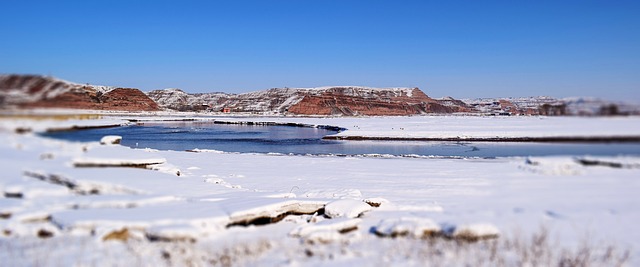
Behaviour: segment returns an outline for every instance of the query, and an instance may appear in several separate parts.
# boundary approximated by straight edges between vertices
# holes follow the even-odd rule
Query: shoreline
[[[323,140],[336,140],[359,141],[409,141],[440,142],[486,142],[505,143],[509,142],[516,143],[533,143],[537,142],[542,143],[640,143],[640,136],[562,136],[540,137],[495,137],[491,138],[473,137],[466,138],[462,137],[445,137],[441,138],[429,137],[391,137],[351,136],[341,136],[332,135],[323,137]]]
[[[51,133],[55,132],[76,131],[94,129],[111,128],[120,127],[123,125],[119,124],[110,124],[106,125],[100,125],[84,126],[80,126],[76,125],[68,127],[50,128],[46,129],[45,133],[46,132]]]
[[[238,118],[210,118],[188,117],[182,118],[157,116],[140,116],[136,118],[115,116],[111,118],[122,121],[116,124],[112,120],[93,125],[84,123],[50,127],[40,131],[45,132],[58,132],[120,127],[126,124],[133,124],[143,126],[147,123],[180,122],[190,123],[203,122],[228,125],[267,126],[301,127],[323,129],[338,132],[334,134],[325,136],[321,140],[352,141],[406,141],[429,142],[479,142],[502,143],[579,143],[596,144],[619,143],[640,143],[640,136],[632,132],[624,135],[605,135],[601,133],[592,135],[576,135],[572,133],[543,136],[526,135],[531,133],[522,132],[520,136],[501,136],[497,135],[493,137],[472,136],[464,137],[454,136],[430,137],[433,133],[427,133],[422,136],[399,136],[394,132],[388,132],[388,135],[369,136],[355,134],[361,130],[357,128],[351,129],[344,127],[345,123],[338,120],[329,125],[325,122],[321,124],[304,122],[286,117],[277,119],[281,121],[263,120],[268,117]],[[18,133],[34,131],[23,126],[13,129]],[[102,119],[87,119],[91,121],[99,121]]]

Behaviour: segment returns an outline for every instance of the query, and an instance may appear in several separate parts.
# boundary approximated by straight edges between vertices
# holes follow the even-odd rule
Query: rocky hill
[[[273,114],[320,115],[343,115],[347,116],[360,115],[409,115],[431,113],[441,113],[468,112],[472,110],[469,106],[462,102],[451,103],[430,98],[418,88],[377,88],[350,86],[335,86],[331,87],[305,88],[275,88],[263,91],[240,94],[211,93],[207,94],[188,94],[178,89],[155,90],[148,93],[149,97],[154,100],[162,107],[175,110],[186,111],[208,110],[230,112],[245,112]]]
[[[536,97],[524,97],[514,98],[510,97],[502,98],[489,98],[463,99],[462,101],[475,109],[478,113],[500,115],[536,115],[559,116],[601,116],[624,115],[640,115],[640,106],[627,103],[611,101],[595,98],[587,98],[583,97],[559,99],[547,96],[540,96]]]
[[[165,109],[180,111],[201,111],[205,110],[214,111],[219,111],[229,98],[234,96],[233,94],[219,93],[202,93],[190,94],[176,88],[170,88],[168,89],[151,91],[146,94],[161,107]]]
[[[549,97],[493,98],[463,99],[459,100],[448,97],[437,99],[431,98],[418,88],[378,88],[354,86],[336,86],[309,88],[274,88],[267,90],[240,94],[214,93],[190,94],[176,88],[152,91],[145,94],[137,89],[75,83],[51,77],[36,75],[0,75],[0,109],[53,108],[64,108],[98,110],[137,111],[157,111],[162,109],[180,111],[204,111],[233,113],[237,112],[258,114],[277,115],[364,116],[396,116],[441,113],[474,113],[496,115],[547,115],[551,116],[566,115],[593,116],[624,115],[640,115],[640,106],[591,98],[574,98],[558,99]]]
[[[44,76],[36,75],[0,75],[0,109],[15,108],[61,108],[103,110],[134,111],[155,111],[160,110],[159,106],[141,91],[133,88],[123,88],[106,86],[84,85]]]

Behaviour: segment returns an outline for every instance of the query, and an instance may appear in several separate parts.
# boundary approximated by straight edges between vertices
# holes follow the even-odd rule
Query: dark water
[[[47,133],[43,136],[72,141],[99,141],[104,135],[119,135],[123,137],[122,145],[133,147],[166,150],[213,149],[227,152],[303,154],[325,155],[329,154],[340,155],[383,154],[398,155],[482,157],[533,156],[556,155],[640,155],[640,143],[590,144],[509,143],[471,142],[424,142],[402,141],[346,141],[322,140],[322,136],[337,133],[329,130],[300,127],[229,125],[206,123],[175,123],[147,124],[142,126],[127,126],[123,127],[64,132]]]

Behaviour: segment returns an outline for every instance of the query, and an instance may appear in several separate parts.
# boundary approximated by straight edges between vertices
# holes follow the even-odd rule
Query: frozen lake
[[[460,157],[498,157],[521,156],[578,155],[599,155],[603,156],[632,155],[640,155],[640,143],[587,144],[577,143],[501,143],[479,142],[427,142],[405,141],[348,141],[322,140],[323,136],[338,133],[330,130],[304,127],[237,125],[216,124],[209,122],[180,122],[178,123],[146,123],[142,126],[127,126],[114,128],[92,129],[79,131],[55,132],[42,134],[48,137],[72,141],[97,141],[105,135],[123,135],[122,145],[132,147],[179,151],[194,149],[209,149],[229,152],[252,153],[270,153],[328,155],[353,155],[376,154]]]

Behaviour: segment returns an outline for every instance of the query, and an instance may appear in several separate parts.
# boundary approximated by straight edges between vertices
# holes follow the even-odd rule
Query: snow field
[[[204,258],[220,263],[225,256],[234,263],[255,260],[267,265],[331,264],[346,265],[354,262],[418,265],[428,258],[435,262],[465,264],[481,257],[491,264],[490,257],[479,251],[505,250],[502,260],[510,266],[536,245],[525,242],[515,247],[512,232],[517,228],[525,237],[540,235],[539,225],[548,226],[559,243],[544,246],[579,247],[581,237],[589,233],[596,244],[614,243],[617,251],[637,247],[640,234],[635,229],[640,216],[638,192],[640,159],[636,157],[549,157],[476,159],[352,158],[223,153],[196,153],[129,148],[118,145],[101,145],[97,143],[72,143],[45,139],[32,134],[15,134],[11,127],[28,125],[34,129],[53,127],[53,123],[2,122],[0,151],[3,174],[0,178],[0,246],[5,248],[0,256],[3,260],[20,251],[36,253],[43,247],[49,247],[48,257],[63,262],[80,263],[123,250],[119,243],[134,247],[124,254],[134,258],[153,255],[154,261],[174,264]],[[348,123],[371,129],[393,126],[384,118],[358,119],[309,119],[291,118],[292,122],[344,126]],[[448,239],[480,240],[498,237],[472,246],[453,247]],[[428,125],[429,118],[399,118],[398,125]],[[433,245],[440,255],[421,249],[429,236],[442,236]],[[69,252],[54,248],[69,238],[82,245],[66,246]],[[222,242],[212,247],[217,257],[205,258],[210,242]],[[450,125],[461,123],[460,118],[434,118]],[[15,259],[18,265],[27,265],[29,256],[24,254]],[[548,253],[549,262],[563,255]],[[64,122],[65,126],[81,125],[85,122]],[[630,259],[638,259],[638,251],[632,249]],[[86,124],[113,123],[111,119]],[[82,256],[83,249],[89,249],[91,256]],[[595,246],[593,254],[600,253],[600,246]],[[113,259],[107,263],[117,263],[121,259]],[[48,261],[40,265],[56,265]]]

